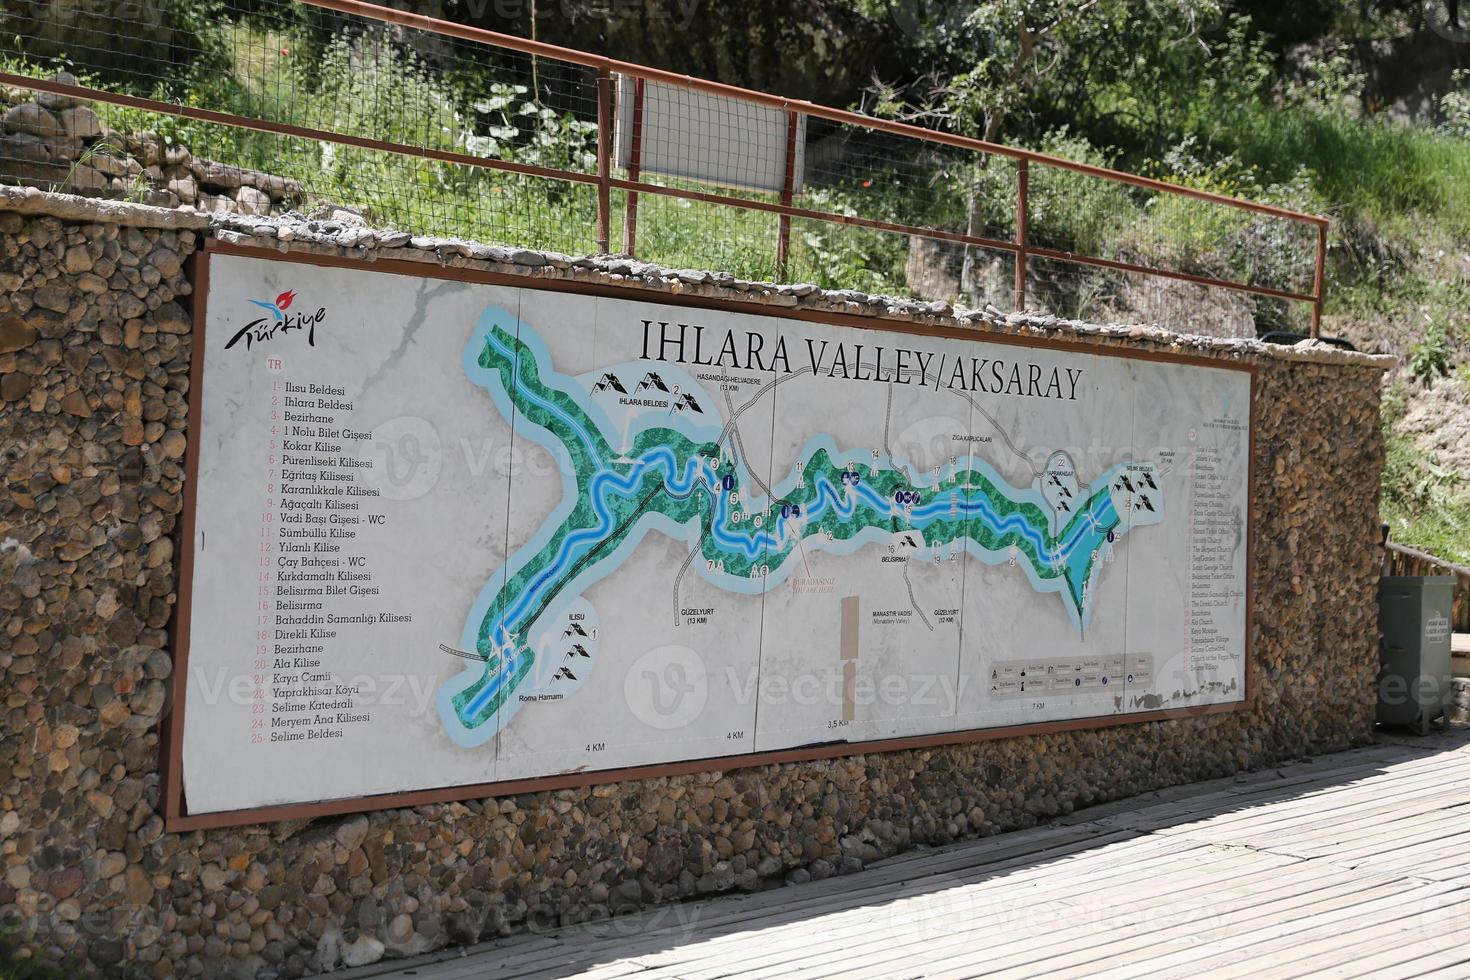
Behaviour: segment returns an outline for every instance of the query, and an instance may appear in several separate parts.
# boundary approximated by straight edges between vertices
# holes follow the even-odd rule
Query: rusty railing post
[[[785,154],[784,182],[780,202],[783,207],[790,207],[793,201],[795,169],[796,145],[798,129],[798,113],[793,110],[788,112],[788,119]],[[782,213],[779,217],[775,281],[785,282],[787,271],[791,220],[788,214]]]
[[[974,138],[709,81],[457,23],[362,0],[290,0],[293,4],[580,66],[598,72],[598,172],[560,168],[433,146],[423,141],[408,143],[142,96],[61,80],[33,77],[0,68],[0,85],[281,137],[397,155],[401,158],[596,187],[598,212],[595,232],[598,248],[611,249],[611,190],[624,191],[626,207],[623,247],[631,255],[636,249],[637,212],[641,194],[777,215],[780,229],[776,261],[782,278],[790,277],[790,226],[795,218],[957,243],[967,248],[1014,254],[1014,305],[1026,308],[1029,256],[1049,262],[1161,278],[1310,306],[1310,336],[1320,338],[1324,313],[1328,218]],[[1017,162],[1016,228],[1011,240],[981,236],[977,227],[955,232],[943,220],[923,226],[794,205],[795,164],[788,140],[789,197],[783,193],[782,202],[693,189],[685,183],[646,183],[641,180],[645,88],[648,82],[787,114],[788,120],[813,119],[980,154],[981,162],[997,156]],[[1155,265],[1089,255],[1030,243],[1028,193],[1030,163],[1160,193],[1318,227],[1313,290],[1301,292],[1261,285],[1251,279],[1227,280]],[[615,137],[629,138],[625,154]],[[979,211],[971,208],[970,221],[979,224]],[[621,87],[624,78],[634,81],[630,90]],[[627,160],[620,176],[618,159]]]
[[[640,77],[634,79],[634,92],[627,180],[635,182],[640,180],[642,139],[643,133],[644,79]],[[631,257],[635,251],[638,202],[639,195],[637,191],[629,190],[626,196],[626,202],[624,232],[624,252]]]
[[[1317,224],[1318,232],[1317,251],[1315,265],[1312,312],[1311,316],[1310,337],[1316,340],[1320,335],[1320,324],[1323,307],[1325,284],[1325,256],[1327,248],[1327,224],[1322,222]]]
[[[611,172],[610,149],[612,130],[611,103],[611,73],[607,67],[599,67],[597,75],[597,110],[598,132],[597,157],[597,250],[602,254],[610,251],[610,182]]]
[[[1023,156],[1017,162],[1017,195],[1015,225],[1015,242],[1017,246],[1014,265],[1015,269],[1014,304],[1017,311],[1024,311],[1026,299],[1027,250],[1028,236],[1029,160]]]

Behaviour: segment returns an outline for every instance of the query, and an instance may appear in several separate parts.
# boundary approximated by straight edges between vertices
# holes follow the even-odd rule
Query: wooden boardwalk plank
[[[726,977],[1044,977],[1191,978],[1199,976],[1470,977],[1470,832],[1470,733],[1458,731],[1418,740],[1388,739],[1363,750],[1100,805],[1039,828],[885,859],[852,876],[651,910],[637,915],[335,974],[346,979],[476,980],[576,976],[606,980],[719,980]]]

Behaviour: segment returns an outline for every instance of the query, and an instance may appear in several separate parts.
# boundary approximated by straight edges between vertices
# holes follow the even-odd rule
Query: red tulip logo
[[[279,310],[283,311],[290,307],[295,297],[295,292],[291,290],[287,290],[276,297],[275,304]]]

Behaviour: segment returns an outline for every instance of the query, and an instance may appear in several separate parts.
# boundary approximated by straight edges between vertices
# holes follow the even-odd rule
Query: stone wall
[[[187,147],[168,142],[153,132],[116,133],[107,129],[91,106],[68,96],[0,86],[0,182],[89,196],[131,200],[163,207],[186,207],[209,213],[273,214],[304,202],[304,189],[297,180],[195,157]],[[62,72],[55,80],[75,85],[76,78]]]
[[[1157,328],[1096,326],[790,286],[777,287],[700,272],[659,270],[627,259],[582,259],[376,231],[346,222],[300,222],[203,215],[0,189],[0,541],[0,909],[23,944],[86,972],[181,976],[293,976],[705,895],[851,872],[884,854],[1027,826],[1098,802],[1363,743],[1371,739],[1376,652],[1376,505],[1382,456],[1378,412],[1381,359],[1324,349],[1175,336]],[[177,525],[190,427],[186,412],[191,329],[184,261],[208,235],[288,249],[407,259],[543,277],[577,278],[896,319],[1176,351],[1256,363],[1254,694],[1249,710],[1093,730],[691,775],[301,822],[177,834],[163,832],[158,731],[172,661],[166,631],[177,592]]]

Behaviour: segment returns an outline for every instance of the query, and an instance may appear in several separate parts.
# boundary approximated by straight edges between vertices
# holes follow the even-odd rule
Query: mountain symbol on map
[[[452,737],[468,746],[493,738],[524,701],[565,695],[595,668],[595,652],[570,642],[578,629],[566,610],[592,614],[583,592],[625,560],[652,522],[698,551],[700,573],[720,587],[749,594],[773,589],[814,549],[851,554],[851,543],[900,540],[915,547],[960,547],[988,564],[1023,562],[1034,590],[1057,593],[1078,630],[1088,621],[1105,552],[1129,529],[1162,520],[1163,503],[1153,463],[1118,463],[1089,484],[1081,484],[1069,454],[1054,452],[1030,487],[1013,487],[991,466],[975,459],[922,487],[907,467],[863,459],[815,436],[797,470],[772,485],[789,488],[774,500],[753,480],[731,436],[733,425],[700,417],[716,404],[690,375],[646,372],[634,363],[614,365],[583,382],[558,374],[536,330],[501,311],[489,311],[472,335],[465,356],[466,373],[485,388],[515,426],[565,459],[567,503],[487,587],[471,618],[476,650],[483,659],[447,683],[440,697],[441,715]],[[625,436],[591,397],[607,389],[626,393],[618,375],[643,377],[636,388],[670,392],[670,407],[651,412],[636,406],[643,426]],[[761,521],[753,515],[778,513],[791,517]]]

